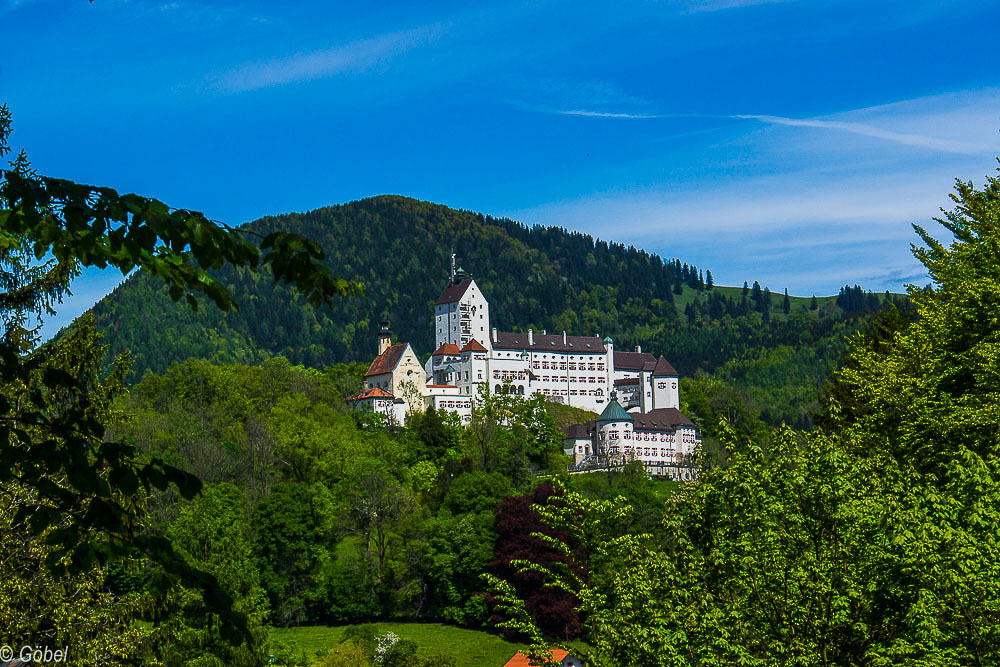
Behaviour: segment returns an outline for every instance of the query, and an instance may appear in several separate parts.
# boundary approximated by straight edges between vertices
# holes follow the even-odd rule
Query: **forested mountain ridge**
[[[292,290],[274,286],[248,272],[225,270],[220,274],[241,310],[224,314],[208,308],[195,313],[172,303],[161,289],[142,275],[133,276],[94,308],[113,352],[131,347],[139,376],[147,367],[161,373],[171,362],[194,356],[222,361],[245,361],[280,353],[295,362],[318,366],[370,357],[380,317],[389,316],[397,339],[410,341],[421,355],[433,348],[432,307],[448,277],[450,252],[458,253],[460,263],[473,274],[490,301],[493,322],[501,327],[531,327],[629,337],[621,328],[621,322],[674,321],[677,315],[669,306],[673,272],[655,255],[556,228],[526,228],[518,223],[395,196],[382,196],[304,213],[263,218],[247,226],[260,234],[276,229],[298,232],[320,242],[337,274],[363,284],[364,296],[345,299],[331,309],[314,310]]]
[[[794,379],[793,401],[808,401],[839,356],[843,336],[856,326],[832,298],[790,299],[760,288],[712,288],[712,273],[632,247],[553,227],[528,227],[520,223],[398,196],[381,196],[305,212],[262,218],[246,226],[260,235],[279,229],[307,236],[321,244],[336,275],[361,283],[365,294],[340,300],[330,308],[313,309],[292,287],[272,284],[270,277],[228,267],[218,274],[240,308],[226,313],[213,308],[192,309],[171,301],[162,286],[141,273],[134,275],[94,307],[98,327],[104,331],[111,355],[129,349],[132,354],[136,380],[149,370],[162,374],[172,363],[195,357],[219,363],[252,363],[282,355],[293,363],[321,368],[338,362],[370,360],[375,351],[375,336],[381,317],[388,316],[397,340],[410,342],[420,356],[433,351],[432,307],[447,279],[452,251],[476,280],[490,302],[492,324],[506,330],[542,329],[612,336],[620,350],[637,345],[666,356],[684,376],[737,364],[731,373],[736,380],[749,364],[756,367],[783,344],[797,347],[782,356],[778,364],[797,364],[804,377]],[[790,369],[776,370],[777,383],[789,383]]]

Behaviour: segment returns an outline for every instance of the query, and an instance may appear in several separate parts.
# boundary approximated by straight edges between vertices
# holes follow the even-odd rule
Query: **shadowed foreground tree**
[[[197,479],[156,459],[140,461],[131,445],[104,441],[106,423],[95,412],[94,377],[74,373],[53,360],[75,353],[63,339],[38,347],[37,320],[50,314],[82,267],[116,268],[125,274],[137,268],[165,282],[174,301],[183,297],[195,309],[202,294],[224,311],[233,305],[226,291],[210,272],[226,264],[271,272],[275,281],[294,284],[315,307],[356,290],[356,286],[334,277],[324,264],[322,249],[312,241],[281,231],[256,239],[194,211],[173,209],[154,199],[36,175],[23,151],[0,174],[0,387],[0,483],[25,489],[11,523],[13,527],[44,538],[50,549],[44,561],[53,576],[84,572],[141,553],[158,563],[164,575],[150,583],[163,591],[179,578],[202,593],[205,604],[233,620],[222,627],[232,638],[234,626],[246,633],[245,618],[232,612],[232,599],[221,590],[214,576],[194,568],[177,555],[166,538],[150,533],[135,520],[137,500],[149,492],[173,484],[189,499],[201,488]],[[0,159],[10,152],[11,115],[5,104],[0,107]]]

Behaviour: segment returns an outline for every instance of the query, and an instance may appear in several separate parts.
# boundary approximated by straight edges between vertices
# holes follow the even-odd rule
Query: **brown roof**
[[[640,384],[638,378],[625,378],[623,379],[618,379],[614,381],[614,386],[636,385]]]
[[[353,401],[358,401],[371,398],[393,398],[393,395],[382,389],[377,387],[373,387],[361,391],[349,397],[348,400]]]
[[[564,428],[564,434],[566,439],[582,439],[591,437],[593,431],[596,425],[596,421],[592,420],[582,424],[575,424]]]
[[[674,377],[678,376],[677,372],[662,355],[660,356],[652,372],[653,377],[669,376]]]
[[[461,352],[487,352],[488,350],[481,344],[475,339],[471,339],[461,350]]]
[[[460,355],[460,350],[456,345],[449,343],[444,343],[436,350],[432,354],[432,356],[447,355]]]
[[[693,422],[684,415],[677,408],[659,408],[646,413],[637,413],[631,414],[634,426],[637,429],[662,431],[674,430],[679,426],[696,426]]]
[[[467,278],[455,283],[449,283],[444,290],[434,305],[438,305],[456,302],[460,300],[472,282],[472,279]]]
[[[614,353],[614,368],[617,370],[625,370],[636,371],[643,370],[645,364],[650,363],[655,365],[656,359],[651,353],[625,352],[620,352],[616,350]]]
[[[533,334],[533,343],[529,346],[527,333],[497,332],[497,340],[493,345],[494,349],[571,352],[588,353],[605,353],[606,349],[600,337],[578,336],[567,336],[565,345],[562,334]]]
[[[392,372],[398,364],[405,350],[408,346],[408,343],[399,343],[388,348],[380,355],[376,356],[365,375],[367,377]]]
[[[528,656],[519,651],[502,666],[505,667],[529,667],[530,664]],[[568,651],[561,649],[551,649],[551,655],[553,660],[561,662],[568,654]]]

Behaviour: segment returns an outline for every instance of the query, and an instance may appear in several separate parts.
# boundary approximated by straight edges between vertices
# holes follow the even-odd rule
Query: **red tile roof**
[[[652,410],[647,413],[637,413],[631,414],[633,423],[636,429],[660,431],[670,431],[674,430],[679,426],[688,426],[692,427],[696,425],[676,408],[662,408]]]
[[[653,377],[658,377],[667,376],[674,377],[679,376],[677,372],[662,355],[660,356],[652,372]]]
[[[460,355],[460,350],[456,345],[449,343],[444,343],[436,350],[432,354],[432,356],[447,355]]]
[[[461,352],[487,352],[488,350],[481,344],[475,339],[471,339],[461,350]]]
[[[449,283],[444,290],[434,305],[458,302],[465,293],[472,282],[472,279],[467,278],[455,283]]]
[[[528,656],[519,651],[502,666],[505,667],[529,667],[530,665]],[[561,661],[569,654],[566,650],[560,649],[552,649],[551,653],[554,660]]]
[[[353,395],[348,397],[348,400],[353,401],[358,401],[366,399],[383,398],[393,398],[393,395],[383,389],[376,387],[365,389]]]
[[[636,371],[643,370],[645,364],[650,363],[655,365],[656,359],[652,354],[648,353],[626,352],[620,352],[616,350],[614,353],[614,368],[617,370],[625,370]]]
[[[565,345],[562,334],[533,334],[533,343],[529,346],[527,333],[497,332],[497,340],[493,345],[494,349],[513,350],[522,350],[588,353],[606,353],[606,349],[600,337],[578,336],[567,336]]]
[[[399,343],[388,348],[380,355],[376,356],[365,375],[367,377],[392,372],[398,364],[405,350],[408,346],[408,343]]]
[[[596,425],[596,421],[592,420],[585,423],[572,425],[566,427],[562,430],[566,439],[582,439],[592,437]]]

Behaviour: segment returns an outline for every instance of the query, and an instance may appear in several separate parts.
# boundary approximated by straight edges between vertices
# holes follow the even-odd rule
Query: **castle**
[[[422,367],[409,343],[392,344],[387,322],[383,322],[378,339],[378,353],[365,375],[363,390],[349,398],[355,408],[384,414],[402,424],[408,414],[431,408],[455,413],[464,424],[471,420],[476,395],[484,383],[490,394],[542,395],[548,400],[599,413],[599,419],[570,428],[566,435],[567,451],[578,465],[595,459],[605,462],[640,460],[654,473],[683,478],[691,472],[683,468],[701,444],[694,424],[679,411],[678,373],[663,356],[657,358],[637,347],[634,352],[616,351],[611,337],[571,336],[566,333],[504,332],[491,325],[488,302],[474,280],[456,267],[453,254],[450,279],[434,305],[435,349]]]

